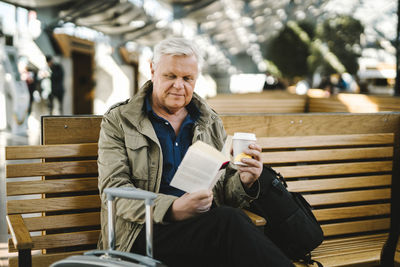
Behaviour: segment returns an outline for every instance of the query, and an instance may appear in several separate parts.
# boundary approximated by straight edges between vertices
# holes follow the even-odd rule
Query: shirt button
[[[178,146],[178,142],[177,143],[176,141],[175,146]]]

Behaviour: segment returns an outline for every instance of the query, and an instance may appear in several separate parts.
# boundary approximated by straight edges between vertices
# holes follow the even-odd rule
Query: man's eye
[[[166,75],[166,78],[171,79],[175,79],[176,76],[174,75]]]
[[[188,82],[192,81],[192,78],[190,77],[184,77],[184,80]]]

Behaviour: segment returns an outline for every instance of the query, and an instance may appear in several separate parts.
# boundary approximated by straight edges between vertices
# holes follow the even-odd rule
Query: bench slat
[[[261,137],[257,138],[257,143],[264,149],[277,149],[290,148],[319,147],[328,146],[326,147],[352,146],[373,145],[377,145],[394,144],[394,133],[382,133],[380,134],[351,134],[347,135],[305,136],[272,137]]]
[[[89,116],[67,116],[63,117],[51,116],[42,116],[42,130],[43,144],[47,145],[52,144],[66,144],[89,143],[94,143],[98,141],[99,137],[100,127],[102,116],[91,115]]]
[[[274,169],[282,174],[286,178],[311,177],[315,176],[332,175],[343,175],[356,174],[369,173],[384,172],[388,172],[392,171],[392,161],[372,161],[370,162],[342,163],[322,164],[318,164],[298,166],[274,167]]]
[[[347,177],[336,178],[322,179],[314,179],[294,181],[287,181],[288,189],[289,191],[300,192],[310,192],[327,190],[344,189],[351,189],[371,187],[382,186],[390,186],[392,177],[389,175],[373,175],[371,176]]]
[[[263,98],[259,96],[253,96],[256,98],[240,97],[219,97],[207,100],[211,107],[220,113],[267,113],[271,112],[288,113],[300,113],[304,111],[306,100],[305,98],[294,98],[296,97],[281,99],[275,99]]]
[[[370,234],[352,237],[329,238],[324,239],[324,240],[321,247],[317,247],[315,251],[328,250],[332,249],[335,250],[344,244],[346,244],[346,247],[352,246],[353,244],[357,245],[364,244],[370,242],[381,241],[385,241],[389,234],[385,233],[381,233],[377,234]]]
[[[97,174],[97,160],[85,160],[83,161],[57,162],[41,163],[14,164],[7,165],[6,172],[6,177],[9,178],[21,177],[42,176],[49,176],[71,174]]]
[[[10,146],[6,147],[6,159],[9,160],[30,159],[47,158],[56,158],[60,157],[64,158],[77,157],[90,157],[97,156],[97,143],[90,143],[86,144],[79,144],[57,145],[46,145],[24,146]]]
[[[342,234],[359,233],[369,231],[386,230],[390,228],[390,218],[383,218],[381,219],[363,220],[361,221],[347,222],[331,224],[327,224],[321,225],[325,236],[342,235]]]
[[[281,106],[271,106],[265,107],[267,106],[259,105],[261,106],[257,106],[241,108],[224,107],[214,108],[218,113],[222,114],[247,113],[301,113],[304,107],[300,106],[287,106],[289,107]]]
[[[44,212],[55,211],[64,211],[68,210],[98,208],[100,207],[100,200],[99,195],[91,195],[87,196],[61,197],[54,198],[34,199],[15,200],[11,200],[7,201],[7,214],[30,213]]]
[[[220,114],[239,113],[279,113],[298,113],[302,112],[303,108],[302,103],[296,104],[294,105],[293,106],[291,102],[290,105],[286,106],[275,106],[273,105],[265,106],[269,104],[267,103],[263,103],[258,105],[248,104],[252,106],[242,107],[234,107],[218,105],[218,107],[214,106],[215,107],[211,106]]]
[[[98,239],[100,232],[99,230],[93,230],[91,231],[85,231],[69,233],[34,236],[32,238],[34,246],[33,248],[34,250],[39,249],[44,249],[57,248],[78,246],[94,244],[97,244]],[[15,248],[13,247],[12,242],[9,242],[9,252],[16,252]]]
[[[72,252],[59,253],[51,254],[36,254],[32,255],[32,266],[49,266],[53,263],[60,260],[73,255],[81,255],[86,251],[76,251]],[[17,267],[18,265],[18,258],[16,257],[9,257],[9,267]]]
[[[89,213],[69,214],[65,215],[61,215],[34,217],[24,218],[25,224],[29,231],[33,231],[50,230],[68,228],[74,227],[95,226],[100,224],[100,212],[87,212]]]
[[[277,109],[284,110],[298,109],[303,110],[304,100],[298,99],[288,99],[276,101],[277,100],[255,99],[232,99],[227,100],[218,99],[214,100],[208,100],[213,108],[218,112],[223,112],[226,110],[240,112],[243,110],[255,110],[261,113],[265,110]]]
[[[336,246],[328,247],[321,246],[321,250],[320,248],[315,254],[313,253],[314,256],[325,254],[334,255],[341,255],[340,251],[345,250],[346,252],[344,253],[352,253],[366,249],[370,250],[371,249],[375,249],[380,247],[384,244],[385,240],[381,238],[381,239],[359,240],[354,241],[350,243],[348,242],[342,242],[337,244]],[[341,240],[341,238],[338,239]]]
[[[98,190],[98,178],[92,177],[94,178],[83,178],[65,179],[45,180],[35,181],[13,182],[7,182],[7,195],[10,196],[20,195],[35,194],[53,193],[68,192],[85,191]]]
[[[333,208],[321,209],[314,209],[313,212],[316,217],[318,221],[322,221],[340,219],[346,219],[360,217],[376,216],[383,215],[390,215],[390,203],[385,204],[381,204],[365,205],[346,207]]]
[[[299,151],[270,152],[260,154],[263,164],[289,163],[314,162],[340,160],[364,159],[383,158],[389,158],[393,156],[393,147],[385,147],[381,148],[364,148],[342,149],[327,149],[321,150]]]
[[[346,204],[358,202],[368,201],[385,200],[390,200],[390,196],[391,188],[383,189],[363,190],[346,192],[326,193],[316,194],[304,195],[304,198],[313,206],[327,205],[340,204]]]
[[[379,266],[380,262],[381,249],[383,245],[370,249],[360,250],[353,252],[344,254],[343,252],[340,254],[335,253],[332,255],[321,257],[312,257],[314,258],[323,264],[323,266],[337,267],[342,266],[362,266],[366,267],[368,266],[372,267],[375,266]]]

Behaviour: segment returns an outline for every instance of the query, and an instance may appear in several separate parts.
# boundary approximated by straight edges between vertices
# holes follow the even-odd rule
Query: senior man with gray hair
[[[259,196],[260,187],[258,179],[262,173],[263,167],[260,157],[261,149],[257,144],[252,144],[246,152],[253,158],[242,160],[249,166],[238,168],[229,164],[212,191],[204,190],[192,193],[186,193],[171,186],[169,184],[190,145],[197,140],[204,141],[221,151],[226,135],[220,118],[194,90],[201,66],[202,59],[196,46],[191,42],[182,38],[168,38],[155,47],[153,60],[150,65],[151,78],[132,99],[113,106],[104,116],[101,126],[98,163],[99,169],[99,185],[102,201],[102,233],[99,243],[100,248],[106,247],[107,221],[104,189],[108,187],[133,187],[156,192],[158,196],[155,201],[154,216],[154,257],[171,266],[292,266],[291,262],[278,247],[253,225],[246,215],[238,207],[244,207]],[[119,250],[145,254],[144,206],[141,201],[119,199],[116,204],[116,246]]]

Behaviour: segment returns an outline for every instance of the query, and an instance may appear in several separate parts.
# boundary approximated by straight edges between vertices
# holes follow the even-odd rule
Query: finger
[[[260,160],[261,154],[261,152],[257,150],[253,149],[247,149],[243,152],[246,154],[250,156],[255,159]]]
[[[199,206],[197,209],[197,211],[201,213],[204,212],[208,211],[211,207],[211,203],[208,204]]]
[[[210,210],[210,207],[201,207],[203,208],[198,208],[197,211],[198,213],[202,213],[206,212]]]
[[[252,150],[256,150],[260,152],[262,151],[262,150],[261,146],[257,145],[259,144],[253,143],[249,145],[249,148]]]
[[[258,161],[254,159],[245,159],[247,160],[242,161],[246,164],[238,167],[244,169],[246,168],[249,168],[262,169],[263,165],[262,162]]]
[[[208,197],[210,198],[205,198],[198,200],[198,206],[204,206],[211,205],[213,200],[213,197]]]
[[[240,162],[242,162],[247,165],[245,166],[239,166],[242,167],[250,167],[261,168],[262,166],[262,162],[256,159],[248,158],[244,158],[240,160],[242,161]]]
[[[205,190],[201,190],[191,193],[191,194],[193,198],[202,199],[208,198],[213,196],[213,194],[211,190],[209,190],[203,189]]]

